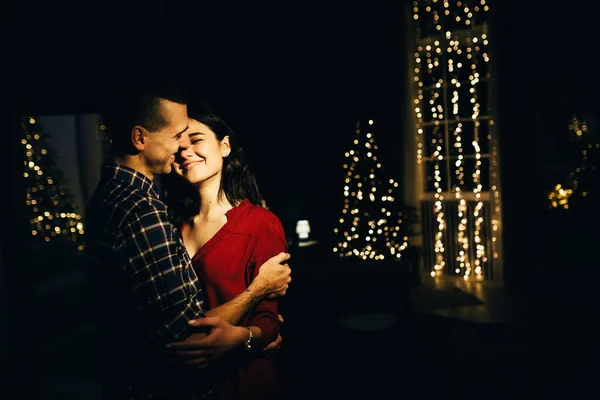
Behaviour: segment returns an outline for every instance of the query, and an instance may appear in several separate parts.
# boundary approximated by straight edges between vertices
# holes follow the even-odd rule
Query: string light
[[[341,257],[355,257],[365,260],[377,260],[398,259],[402,257],[402,252],[408,245],[408,237],[406,233],[406,223],[409,217],[406,210],[398,210],[395,194],[399,187],[398,183],[393,178],[384,182],[378,177],[384,172],[377,155],[379,147],[375,143],[373,130],[374,120],[369,120],[366,129],[362,129],[360,121],[356,123],[355,136],[353,140],[353,148],[345,153],[346,161],[342,166],[346,170],[343,190],[344,204],[338,226],[334,229],[334,233],[342,238],[332,250]]]
[[[472,276],[482,279],[489,264],[485,240],[486,226],[484,215],[487,202],[484,197],[482,175],[484,158],[489,160],[489,194],[492,210],[490,219],[492,252],[495,258],[499,257],[499,228],[500,202],[497,145],[492,129],[493,123],[487,104],[487,86],[490,78],[488,49],[489,45],[486,17],[489,8],[485,0],[471,1],[424,0],[413,2],[413,17],[417,31],[418,42],[414,57],[414,80],[416,87],[414,107],[416,119],[417,165],[429,165],[427,180],[431,183],[433,192],[433,211],[436,223],[433,245],[435,256],[431,271],[432,277],[441,274],[449,261],[446,249],[450,246],[455,247],[454,272],[467,279]],[[449,237],[445,211],[449,202],[456,202],[456,237]],[[465,141],[465,128],[473,139]]]
[[[555,208],[570,209],[569,199],[582,198],[586,198],[593,194],[596,189],[594,182],[598,182],[597,169],[597,164],[600,159],[600,139],[598,139],[598,132],[591,132],[587,121],[577,116],[572,116],[570,123],[568,125],[568,132],[571,143],[577,145],[579,156],[579,165],[570,172],[567,181],[563,184],[557,184],[548,196],[550,203],[550,208]]]
[[[35,117],[28,117],[21,122],[23,136],[21,142],[24,149],[24,167],[23,176],[26,182],[25,203],[29,210],[31,235],[35,240],[46,242],[61,237],[77,244],[77,250],[83,250],[83,241],[84,227],[81,215],[74,212],[74,208],[68,201],[68,190],[63,184],[62,174],[53,163],[52,154],[45,141],[45,136],[41,133]]]
[[[548,197],[551,202],[551,207],[554,208],[563,207],[561,208],[568,209],[569,207],[568,200],[573,193],[573,189],[564,189],[561,184],[557,184],[552,192],[551,191]]]

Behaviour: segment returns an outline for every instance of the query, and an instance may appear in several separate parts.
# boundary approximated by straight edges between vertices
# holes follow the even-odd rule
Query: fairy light
[[[552,192],[551,191],[548,197],[551,203],[551,208],[557,208],[561,207],[564,209],[568,209],[569,207],[568,201],[569,197],[573,194],[573,189],[564,189],[561,184],[557,184]]]
[[[497,143],[492,131],[493,122],[488,109],[482,109],[480,88],[489,81],[489,62],[487,25],[485,15],[489,8],[484,0],[474,1],[418,0],[413,2],[413,19],[416,23],[418,42],[414,57],[415,65],[413,78],[416,88],[416,97],[412,100],[416,118],[417,165],[427,164],[432,167],[427,178],[432,184],[434,217],[437,225],[434,230],[434,245],[435,258],[430,275],[435,276],[441,273],[447,263],[445,248],[451,245],[457,247],[454,272],[467,279],[472,276],[481,280],[489,263],[486,250],[484,210],[487,203],[491,207],[490,230],[492,252],[495,259],[499,257],[500,200],[497,152]],[[456,237],[450,237],[444,232],[447,228],[444,213],[447,201],[457,202]],[[489,202],[483,198],[482,163],[483,158],[489,158],[489,175],[490,179]],[[482,149],[480,135],[481,126],[485,123],[487,148]],[[467,124],[473,139],[465,142],[464,131]],[[472,168],[472,173],[467,176],[467,168]],[[453,194],[445,199],[445,193]],[[470,210],[469,200],[474,202]]]
[[[458,123],[454,131],[455,141],[454,145],[458,153],[457,161],[455,163],[456,168],[455,172],[458,182],[454,189],[455,197],[458,202],[457,212],[458,222],[458,227],[457,240],[459,248],[457,257],[458,267],[455,273],[463,273],[468,276],[470,269],[470,264],[468,255],[469,249],[469,242],[467,232],[467,203],[463,195],[462,187],[464,183],[463,152],[460,133],[462,124]],[[453,108],[453,113],[458,116],[458,106],[456,102]]]
[[[481,171],[481,150],[478,141],[477,129],[475,129],[475,139],[472,144],[475,149],[475,154],[476,158],[475,169],[473,173],[473,180],[474,186],[473,193],[475,194],[476,204],[474,211],[473,210],[474,226],[473,239],[475,247],[476,257],[474,261],[475,267],[475,276],[478,278],[483,278],[482,269],[483,265],[487,260],[485,254],[485,247],[481,235],[483,220],[482,211],[484,203],[481,199],[482,186],[480,181]],[[467,269],[465,276],[466,279],[471,274],[471,270]],[[476,123],[475,128],[479,127]]]
[[[342,166],[346,170],[343,188],[344,204],[337,226],[333,232],[342,238],[332,250],[341,257],[355,257],[365,260],[373,260],[398,259],[402,257],[402,252],[408,245],[408,238],[403,232],[403,224],[407,216],[401,211],[396,211],[394,192],[399,188],[398,182],[393,179],[383,182],[377,178],[382,172],[382,166],[378,159],[377,153],[379,148],[375,142],[373,129],[374,121],[369,119],[366,129],[362,129],[360,121],[356,123],[355,136],[353,140],[353,148],[345,152],[346,160]]]
[[[569,199],[579,197],[587,197],[593,194],[593,187],[592,182],[598,182],[597,169],[597,163],[600,158],[600,141],[597,136],[598,132],[590,132],[588,122],[577,116],[572,116],[568,126],[568,132],[571,142],[579,144],[580,154],[580,158],[579,165],[570,172],[567,181],[563,184],[557,184],[548,196],[550,203],[550,208],[555,208],[570,209]]]
[[[478,97],[477,86],[479,82],[479,74],[477,70],[477,61],[473,54],[481,49],[477,43],[480,40],[475,35],[471,40],[467,39],[468,46],[467,49],[468,52],[467,57],[471,61],[469,78],[471,86],[469,92],[471,93],[472,115],[474,126],[474,138],[472,145],[474,149],[475,163],[473,174],[473,192],[476,204],[473,213],[474,223],[473,236],[473,240],[475,247],[475,258],[474,262],[475,268],[475,276],[480,279],[483,277],[482,273],[483,264],[487,261],[485,251],[485,246],[481,235],[483,223],[483,216],[482,211],[484,204],[481,198],[482,187],[481,180],[481,149],[479,143],[479,131],[480,123],[479,119],[480,111],[480,105]],[[467,279],[471,274],[471,269],[468,267],[464,275]],[[472,16],[467,7],[464,7],[467,13]]]
[[[47,147],[43,136],[40,132],[36,119],[28,116],[22,123],[23,136],[21,142],[24,149],[24,165],[23,176],[26,182],[25,204],[29,209],[31,236],[43,242],[48,242],[61,236],[72,242],[78,243],[78,250],[83,250],[83,245],[80,239],[84,233],[84,225],[80,214],[73,212],[73,208],[66,200],[68,196],[67,189],[60,183],[61,173],[52,165],[51,153]]]
[[[494,126],[493,120],[489,120],[489,126],[490,132],[487,134],[490,141],[491,153],[490,178],[490,191],[492,195],[491,202],[492,209],[491,216],[491,226],[492,230],[491,234],[492,238],[492,253],[493,259],[498,260],[500,257],[501,244],[500,243],[500,222],[501,208],[499,182],[500,182],[497,146],[497,138],[491,133]]]

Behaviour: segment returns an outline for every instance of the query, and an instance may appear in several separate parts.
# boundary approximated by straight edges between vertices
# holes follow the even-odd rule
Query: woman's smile
[[[188,162],[181,165],[181,169],[184,171],[188,171],[189,170],[196,165],[202,162],[204,162],[204,160],[196,160],[198,161]]]

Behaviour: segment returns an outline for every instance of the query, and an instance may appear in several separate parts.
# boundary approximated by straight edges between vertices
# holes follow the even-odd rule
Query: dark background
[[[188,82],[191,90],[215,104],[243,137],[266,201],[290,232],[296,219],[309,218],[315,237],[327,243],[342,203],[343,172],[341,158],[349,146],[356,119],[374,117],[379,127],[376,138],[382,150],[381,159],[386,170],[397,177],[402,177],[402,140],[410,110],[404,99],[408,86],[406,27],[405,1],[331,4],[311,0],[286,4],[276,3],[151,1],[63,3],[11,2],[7,15],[8,70],[14,120],[25,114],[96,112],[108,86],[133,74],[175,73]],[[556,259],[540,248],[563,248],[564,255],[578,254],[578,235],[596,234],[597,206],[570,213],[566,224],[548,213],[547,193],[570,169],[566,139],[568,118],[575,111],[587,110],[598,116],[600,82],[594,74],[593,52],[599,31],[592,2],[573,2],[557,8],[544,2],[491,1],[492,72],[496,83],[496,125],[500,140],[500,152],[505,276],[508,284],[526,287],[539,277],[539,266]],[[18,177],[11,180],[14,194],[20,189]],[[575,260],[574,265],[594,264],[595,260]],[[13,212],[8,219],[10,226],[18,225]],[[17,151],[12,166],[21,169]]]
[[[34,348],[52,318],[61,329],[69,316],[41,315],[29,295],[33,289],[25,276],[23,238],[27,238],[22,181],[22,152],[18,119],[25,114],[40,115],[97,111],[108,86],[135,73],[174,72],[189,82],[190,88],[219,106],[245,140],[268,204],[289,228],[297,218],[310,218],[317,237],[326,242],[342,204],[342,157],[348,146],[356,119],[371,116],[383,127],[377,137],[386,169],[402,177],[402,137],[410,105],[404,103],[408,82],[405,16],[402,5],[411,1],[326,4],[312,0],[301,2],[196,2],[168,1],[102,2],[97,0],[83,3],[12,1],[5,16],[7,78],[13,118],[9,207],[4,206],[3,253],[3,281],[12,322],[26,328],[20,346],[12,346],[17,341],[2,341],[20,355]],[[572,113],[585,110],[598,117],[600,80],[596,79],[595,51],[600,34],[595,2],[574,2],[555,5],[540,1],[491,1],[492,72],[496,83],[496,124],[500,143],[505,289],[542,290],[560,301],[541,302],[542,313],[553,316],[564,300],[583,296],[587,305],[597,300],[598,262],[594,250],[599,238],[598,202],[560,214],[548,211],[547,193],[569,168],[566,124]],[[415,342],[400,341],[397,333],[370,339],[381,346],[376,358],[356,361],[356,337],[348,338],[347,360],[339,355],[340,382],[352,382],[348,394],[356,394],[354,383],[379,378],[397,391],[413,387],[444,392],[474,372],[498,383],[485,393],[516,390],[505,365],[541,373],[532,376],[516,372],[523,387],[559,382],[564,374],[545,374],[549,366],[559,366],[574,377],[589,368],[589,377],[597,364],[592,330],[581,328],[597,317],[569,307],[570,320],[553,319],[525,336],[514,336],[515,348],[532,351],[529,359],[501,345],[491,357],[481,342],[473,342],[474,327],[457,326],[469,346],[458,345],[457,336],[435,325],[422,325]],[[295,282],[301,282],[302,266],[312,268],[330,290],[313,290],[300,298],[298,309],[314,317],[323,308],[315,294],[325,293],[331,312],[347,312],[367,303],[379,312],[398,302],[388,287],[397,281],[370,269],[327,275],[319,256],[303,257],[298,248],[294,254]],[[335,369],[314,354],[324,355],[322,337],[302,330],[300,351],[309,361],[300,365],[302,379],[297,386],[309,392],[316,381],[329,381]],[[425,377],[406,387],[400,378],[408,376],[386,366],[407,361],[405,349],[426,348],[424,361],[411,366]],[[39,364],[26,358],[23,376],[30,376]],[[486,326],[479,328],[487,344],[497,332]],[[487,357],[484,364],[470,364],[469,352]],[[431,366],[437,367],[442,384],[431,385]],[[552,359],[550,354],[557,346],[564,347],[565,358]],[[329,340],[343,341],[337,333],[325,329]],[[537,323],[540,312],[529,314],[532,326]],[[473,391],[475,380],[468,379],[465,391]],[[437,342],[441,349],[436,357],[430,350]],[[516,302],[519,316],[524,304]],[[75,303],[69,297],[65,310]],[[588,387],[583,378],[577,387]],[[62,351],[53,359],[63,361]]]
[[[343,171],[341,165],[344,152],[350,148],[355,121],[360,118],[374,118],[378,124],[378,136],[383,164],[393,174],[400,174],[399,137],[404,111],[405,73],[404,13],[403,2],[331,5],[315,1],[297,2],[284,5],[276,2],[192,2],[151,0],[124,4],[97,1],[78,6],[22,2],[13,6],[15,24],[10,37],[15,115],[39,115],[86,112],[97,112],[110,86],[132,75],[172,74],[186,81],[191,91],[205,98],[221,111],[243,138],[267,203],[288,228],[298,219],[307,218],[312,221],[314,234],[325,240],[342,204]]]

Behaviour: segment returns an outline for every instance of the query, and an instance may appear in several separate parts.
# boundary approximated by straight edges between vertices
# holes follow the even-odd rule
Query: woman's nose
[[[180,153],[182,158],[186,158],[191,156],[194,154],[189,145],[187,146],[184,145],[184,143],[182,143]]]

